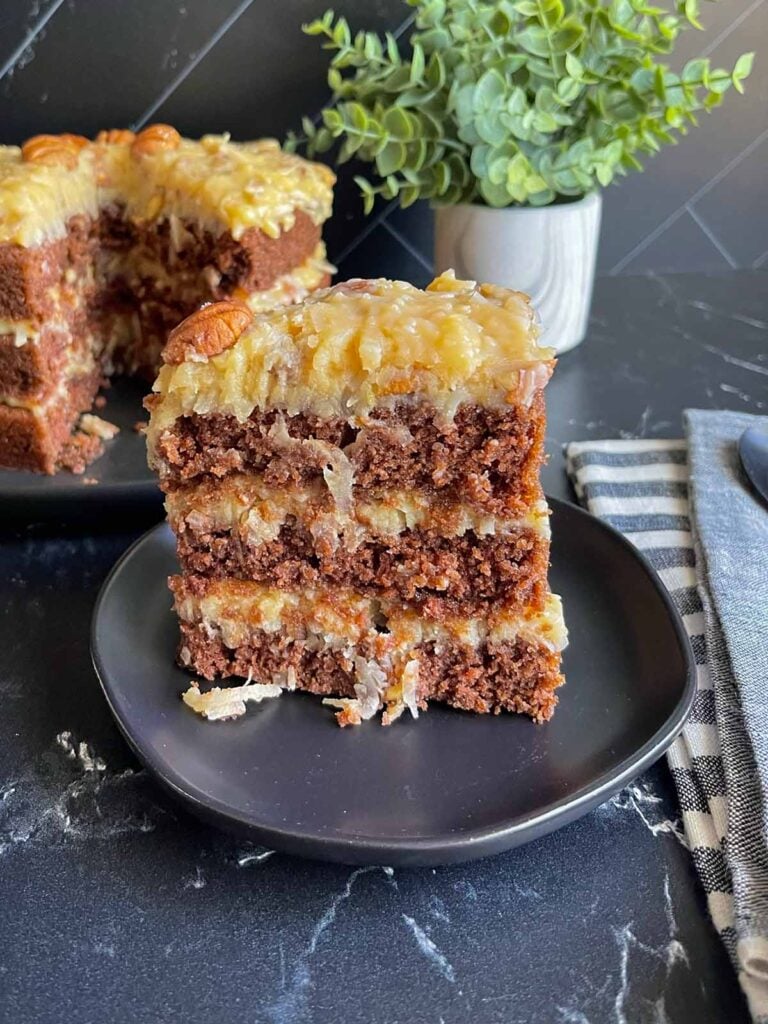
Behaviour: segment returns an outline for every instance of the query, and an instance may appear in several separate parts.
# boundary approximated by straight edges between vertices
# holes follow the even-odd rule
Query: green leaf
[[[560,80],[557,87],[557,96],[560,101],[565,104],[569,104],[575,101],[581,93],[582,87],[580,83],[573,78],[565,77]]]
[[[538,16],[540,21],[545,28],[554,29],[563,19],[565,15],[564,5],[562,0],[539,0],[538,5]]]
[[[545,29],[539,26],[532,25],[515,35],[515,43],[521,47],[529,53],[543,57],[549,56],[551,52],[550,35]]]
[[[751,52],[741,55],[738,59],[734,67],[732,75],[733,85],[739,93],[743,93],[742,81],[751,73],[755,54]]]
[[[510,201],[510,196],[505,186],[500,184],[495,185],[486,180],[482,180],[479,185],[481,196],[490,207],[503,207],[509,205]]]
[[[595,171],[597,179],[601,186],[605,187],[609,185],[613,178],[613,167],[609,164],[601,163],[596,166]]]
[[[477,178],[487,177],[488,171],[489,154],[492,149],[487,145],[479,145],[472,148],[470,159],[470,168],[473,175]]]
[[[457,91],[454,98],[454,103],[456,115],[459,124],[464,124],[468,122],[472,122],[474,118],[475,104],[474,96],[475,92],[475,88],[474,84],[469,84],[464,86]]]
[[[700,8],[699,0],[684,0],[684,14],[689,23],[696,28],[701,29],[703,28],[698,19]]]
[[[508,174],[508,170],[511,164],[508,158],[500,157],[491,161],[488,165],[487,174],[482,176],[486,177],[491,184],[496,185],[502,184],[507,178]]]
[[[379,174],[383,177],[394,174],[402,169],[407,159],[407,148],[403,143],[392,141],[386,144],[376,158],[376,166]]]
[[[536,131],[547,134],[557,131],[560,127],[557,119],[551,114],[544,112],[536,112],[533,119],[533,126]]]
[[[414,43],[410,71],[410,82],[413,84],[420,82],[425,71],[426,63],[423,49],[419,43]]]
[[[365,178],[355,175],[354,180],[361,192],[363,203],[364,211],[367,215],[371,213],[374,207],[375,203],[376,194],[373,188]]]
[[[546,85],[539,88],[536,94],[535,101],[535,107],[537,111],[548,113],[552,113],[558,109],[559,103],[554,91],[550,86]]]
[[[474,124],[475,129],[479,137],[482,141],[492,145],[497,145],[504,141],[507,136],[507,129],[499,114],[478,114],[475,119]]]
[[[565,57],[565,67],[566,71],[571,78],[578,81],[581,79],[584,73],[584,67],[578,57],[573,52],[568,52]]]
[[[473,101],[475,111],[488,110],[503,97],[506,91],[506,85],[503,77],[496,70],[492,69],[485,72],[479,80],[475,88]]]
[[[525,91],[519,87],[515,87],[512,91],[507,101],[506,109],[510,115],[519,115],[524,113],[528,106]]]
[[[732,81],[731,74],[722,69],[715,69],[714,71],[710,71],[708,75],[707,86],[712,93],[721,94],[725,92],[730,88]]]
[[[506,178],[508,189],[524,182],[529,173],[529,164],[523,153],[519,153],[506,163]]]
[[[552,52],[559,55],[564,54],[578,45],[583,38],[585,30],[583,25],[576,19],[572,17],[564,21],[557,30],[552,34],[551,41],[551,46]]]
[[[419,187],[415,186],[408,186],[401,189],[399,195],[399,203],[402,209],[405,209],[414,204],[421,196],[421,191]]]
[[[709,66],[709,60],[699,58],[689,61],[684,68],[681,77],[682,82],[685,84],[699,85],[705,83],[708,74]]]
[[[392,106],[384,114],[382,120],[383,127],[390,137],[396,140],[406,141],[412,139],[415,134],[414,126],[411,119],[404,109],[398,106]]]
[[[536,0],[516,0],[518,1],[512,4],[514,11],[526,18],[537,17],[539,10],[539,6]]]

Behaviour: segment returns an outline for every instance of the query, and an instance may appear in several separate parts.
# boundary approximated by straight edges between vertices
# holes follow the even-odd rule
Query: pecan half
[[[180,323],[169,335],[162,357],[166,364],[179,365],[187,361],[204,361],[230,348],[253,321],[254,315],[245,303],[229,300],[206,305]]]
[[[96,143],[122,144],[128,145],[133,143],[136,137],[135,133],[127,129],[111,129],[100,131],[96,137]]]
[[[89,144],[89,140],[84,136],[70,133],[63,133],[58,137],[62,140],[66,141],[66,143],[70,145],[77,151],[79,151]]]
[[[74,137],[40,134],[29,139],[20,147],[23,162],[51,166],[62,166],[72,170],[77,165],[80,146],[72,141]]]
[[[178,132],[171,126],[157,123],[149,126],[141,131],[136,137],[132,144],[131,150],[134,155],[140,156],[154,153],[164,150],[172,150],[178,148],[181,138]]]

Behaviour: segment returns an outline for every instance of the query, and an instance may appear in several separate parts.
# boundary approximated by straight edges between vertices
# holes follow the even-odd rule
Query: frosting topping
[[[348,281],[310,295],[301,305],[259,313],[231,347],[210,358],[197,358],[162,368],[153,389],[158,392],[149,432],[155,437],[178,417],[189,414],[226,413],[244,422],[255,408],[282,410],[292,415],[304,411],[362,422],[377,404],[411,395],[426,397],[451,417],[462,400],[484,404],[529,403],[535,391],[546,383],[553,367],[553,350],[537,345],[538,331],[528,297],[499,287],[458,280],[448,271],[422,291],[403,281]]]
[[[318,225],[330,215],[334,174],[329,168],[282,151],[277,141],[269,139],[238,143],[230,140],[228,135],[207,135],[198,141],[181,138],[169,126],[150,126],[137,136],[116,131],[101,133],[96,142],[77,141],[75,136],[37,136],[22,147],[0,146],[0,240],[31,247],[65,235],[67,221],[76,214],[95,216],[99,208],[113,201],[125,206],[127,216],[141,222],[172,217],[195,220],[217,235],[228,230],[236,240],[252,227],[274,238],[293,227],[296,210],[302,210]]]

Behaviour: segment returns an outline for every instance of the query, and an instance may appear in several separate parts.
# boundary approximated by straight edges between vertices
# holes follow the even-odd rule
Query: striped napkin
[[[706,895],[711,917],[734,963],[754,1021],[768,1024],[768,763],[768,604],[760,609],[761,596],[768,595],[768,514],[742,477],[735,445],[742,430],[762,419],[741,414],[692,411],[686,414],[687,440],[613,440],[570,443],[565,450],[568,474],[581,503],[626,535],[653,566],[675,602],[689,636],[696,661],[697,687],[691,715],[666,755],[679,796],[686,839]],[[750,595],[757,612],[745,627],[742,611],[744,549],[754,548],[755,572]],[[754,625],[763,635],[756,643]],[[760,551],[760,535],[767,545]]]

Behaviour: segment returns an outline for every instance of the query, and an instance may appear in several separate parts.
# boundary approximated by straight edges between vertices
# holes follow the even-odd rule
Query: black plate
[[[174,665],[177,632],[165,580],[175,569],[173,538],[166,524],[151,530],[125,554],[106,581],[95,609],[92,632],[93,661],[116,720],[135,753],[159,779],[199,815],[271,847],[302,855],[357,864],[430,865],[453,863],[495,853],[553,831],[604,801],[660,756],[680,729],[694,696],[694,662],[680,619],[652,570],[621,535],[576,507],[553,499],[553,589],[562,594],[571,641],[564,660],[568,681],[553,720],[543,727],[515,715],[477,716],[434,705],[416,721],[404,717],[387,729],[373,721],[341,731],[318,697],[290,693],[249,708],[247,715],[235,722],[211,723],[198,718],[178,698],[191,677]]]
[[[51,519],[80,520],[103,514],[105,510],[120,508],[126,510],[149,505],[161,510],[162,498],[155,476],[147,465],[145,438],[133,428],[136,423],[148,419],[141,402],[149,390],[148,382],[117,377],[103,393],[107,402],[105,409],[95,411],[97,415],[120,427],[120,433],[105,444],[104,454],[90,464],[82,476],[65,470],[51,476],[41,474],[0,469],[0,520],[46,521]]]

